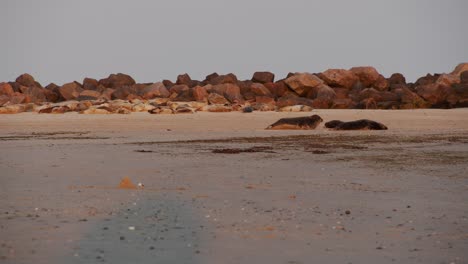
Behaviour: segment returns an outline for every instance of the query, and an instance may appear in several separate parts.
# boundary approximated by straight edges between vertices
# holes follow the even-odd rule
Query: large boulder
[[[143,99],[151,99],[159,97],[166,98],[170,96],[170,93],[166,88],[162,82],[156,82],[158,83],[154,83],[145,87],[140,93]]]
[[[83,90],[77,82],[72,82],[62,85],[58,90],[60,95],[62,99],[67,101],[70,100],[75,100]]]
[[[100,92],[93,90],[83,90],[79,95],[77,98],[78,101],[91,100],[96,100],[100,98],[101,94]]]
[[[12,104],[20,104],[27,103],[29,101],[29,97],[21,93],[17,92],[16,92],[10,97],[9,102]]]
[[[403,74],[399,73],[393,73],[388,80],[390,86],[399,85],[406,85],[406,79]]]
[[[250,86],[250,90],[257,96],[272,96],[272,95],[269,89],[266,88],[263,84],[259,83],[252,83]]]
[[[324,80],[326,84],[332,87],[341,87],[345,88],[350,89],[354,86],[355,83],[359,81],[359,78],[351,71],[343,69],[329,69],[319,75],[322,80]]]
[[[264,71],[266,72],[256,72],[253,74],[252,81],[258,83],[265,83],[274,82],[275,75],[273,73]]]
[[[272,95],[276,98],[284,96],[287,92],[291,91],[283,80],[272,83],[266,83],[264,84],[266,88],[270,91]]]
[[[362,100],[371,98],[376,102],[384,101],[383,100],[382,95],[380,91],[379,91],[374,88],[367,88],[360,91],[360,93],[358,95],[358,101],[362,101]]]
[[[306,73],[297,73],[299,74],[295,74],[288,78],[284,80],[284,81],[289,88],[295,92],[300,96],[306,96],[309,91],[315,87],[316,87],[323,83],[323,81],[318,77],[312,74]]]
[[[3,105],[8,103],[10,100],[10,96],[4,95],[0,95],[0,106],[4,106]]]
[[[447,100],[453,108],[454,107],[468,107],[468,82],[461,82],[463,83],[453,85],[452,87],[453,93],[452,93],[447,96]],[[468,74],[468,71],[463,72]]]
[[[456,75],[448,74],[441,74],[434,83],[446,86],[451,86],[455,84],[460,83],[460,77]]]
[[[240,91],[240,87],[236,84],[229,83],[225,83],[223,84],[213,85],[210,92],[214,92],[224,96],[229,102],[234,103],[241,103],[245,100],[244,99]]]
[[[360,81],[364,86],[365,87],[372,87],[374,83],[378,81],[381,78],[383,78],[383,76],[379,74],[377,70],[373,67],[354,67],[349,70],[353,73],[358,77]]]
[[[275,100],[273,100],[275,99],[269,96],[256,96],[255,98],[255,102],[258,103],[271,105],[275,106],[276,104]]]
[[[125,86],[131,86],[135,84],[136,83],[134,79],[130,76],[122,73],[119,73],[115,74],[111,74],[106,78],[102,79],[97,82],[107,88],[117,88]]]
[[[207,101],[208,93],[205,87],[199,86],[194,86],[196,87],[192,88],[192,95],[195,101],[205,102]]]
[[[468,84],[468,70],[463,72],[460,75],[460,83],[467,84]]]
[[[193,90],[190,88],[186,90],[181,91],[183,92],[178,93],[174,100],[177,101],[183,102],[187,102],[194,101],[195,100],[193,96]]]
[[[10,96],[13,95],[15,91],[13,90],[12,86],[8,83],[0,83],[0,95]]]
[[[229,104],[229,101],[223,96],[217,93],[210,93],[207,98],[210,104],[221,104],[219,105]]]
[[[44,93],[48,102],[54,102],[52,103],[58,102],[61,98],[61,96],[59,90],[60,86],[57,85],[53,83],[51,83],[47,85],[44,90]]]
[[[183,93],[181,92],[188,91],[190,89],[188,85],[182,84],[177,84],[173,86],[169,89],[169,93],[172,94],[178,94],[176,95]]]
[[[190,76],[186,73],[184,74],[178,75],[177,77],[176,84],[179,85],[185,85],[190,86],[192,82],[192,80]]]
[[[133,86],[121,86],[115,89],[116,90],[112,93],[112,97],[113,101],[115,99],[127,100],[134,99],[138,97],[138,91],[135,86],[131,85]]]
[[[432,84],[436,82],[439,76],[438,74],[434,75],[428,74],[427,75],[419,78],[418,79],[415,83],[416,86],[420,86],[430,84]]]
[[[280,108],[287,106],[300,105],[314,106],[313,105],[313,100],[306,98],[300,97],[293,95],[287,95],[277,99],[276,105]]]
[[[441,107],[445,105],[447,96],[451,93],[451,88],[447,86],[435,83],[434,83],[423,85],[416,87],[416,93],[430,104],[431,106],[436,107]]]
[[[210,84],[212,80],[220,76],[219,75],[219,74],[215,72],[206,76],[205,80],[202,81],[202,83],[206,85],[206,84]]]
[[[460,64],[456,66],[456,67],[452,72],[451,74],[456,76],[458,77],[460,76],[462,72],[467,71],[468,71],[468,63],[460,63]]]
[[[427,107],[427,103],[417,94],[413,92],[408,88],[405,86],[401,86],[400,88],[396,88],[393,92],[400,98],[401,105],[400,108],[405,109],[423,108]]]
[[[162,82],[167,89],[169,89],[173,86],[175,85],[172,81],[168,80],[164,79],[166,80],[163,80]]]
[[[231,73],[224,75],[220,75],[211,79],[209,82],[209,84],[215,85],[222,84],[237,84],[238,81],[237,76]]]
[[[36,82],[34,78],[29,74],[25,73],[16,78],[16,83],[20,84],[20,85],[28,87],[35,86],[36,86]]]
[[[349,95],[350,91],[348,89],[344,88],[333,88],[333,89],[335,93],[335,99],[348,99],[349,97]]]
[[[331,102],[331,101],[335,99],[336,95],[336,92],[330,87],[324,84],[322,84],[316,88],[316,92],[317,91],[314,99],[325,100],[325,101],[327,100]]]
[[[39,88],[35,86],[30,86],[32,87],[23,87],[22,92],[22,93],[28,97],[28,102],[37,103],[39,103],[47,101],[47,99],[43,88]]]
[[[110,88],[106,88],[102,93],[99,99],[103,99],[108,101],[112,100],[112,94],[114,93],[115,89]]]
[[[98,88],[99,84],[99,83],[96,79],[90,78],[84,78],[83,83],[83,89],[88,90],[96,90]]]

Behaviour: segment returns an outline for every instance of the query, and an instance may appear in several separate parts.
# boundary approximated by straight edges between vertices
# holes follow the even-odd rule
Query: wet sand
[[[312,131],[266,131],[265,127],[283,117],[303,116],[309,113],[203,113],[179,115],[151,115],[144,113],[133,113],[129,115],[42,115],[31,113],[0,116],[0,263],[325,263],[467,263],[468,240],[468,109],[437,110],[425,109],[402,111],[338,110],[318,110],[313,112],[327,121],[334,119],[349,120],[367,118],[382,122],[390,128],[386,131],[328,131],[322,126]],[[118,184],[124,176],[145,186],[141,189],[119,189]]]

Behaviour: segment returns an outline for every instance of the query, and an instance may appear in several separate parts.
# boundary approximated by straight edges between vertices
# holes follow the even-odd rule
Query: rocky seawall
[[[0,83],[0,114],[10,114],[23,112],[54,113],[78,112],[85,114],[108,114],[112,113],[125,114],[133,112],[148,112],[154,114],[193,113],[197,111],[219,112],[242,111],[246,112],[257,111],[308,111],[315,109],[399,109],[468,107],[468,63],[461,63],[451,73],[429,74],[420,78],[415,83],[407,83],[405,77],[397,72],[386,78],[373,67],[354,67],[350,69],[329,69],[320,73],[290,73],[283,79],[275,80],[275,75],[270,72],[255,72],[250,80],[240,80],[233,73],[222,75],[215,73],[209,75],[202,81],[194,80],[187,74],[180,74],[175,81],[166,80],[154,83],[137,83],[131,76],[120,73],[99,80],[86,77],[81,83],[76,81],[59,86],[53,83],[44,87],[28,74],[22,74],[15,81]]]

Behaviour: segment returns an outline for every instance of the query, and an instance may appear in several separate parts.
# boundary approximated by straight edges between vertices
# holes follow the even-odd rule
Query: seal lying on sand
[[[283,118],[274,123],[266,128],[266,129],[277,130],[289,129],[302,130],[308,130],[315,129],[323,120],[320,116],[316,115],[312,115],[314,116],[303,117],[289,118]]]
[[[387,130],[388,128],[384,125],[380,123],[370,120],[366,119],[362,119],[360,120],[352,121],[348,122],[344,122],[339,120],[333,120],[326,123],[325,124],[325,128],[330,128],[336,130]]]

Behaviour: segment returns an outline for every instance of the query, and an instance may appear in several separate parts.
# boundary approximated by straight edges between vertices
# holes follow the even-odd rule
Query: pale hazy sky
[[[233,72],[243,79],[250,79],[254,71],[265,70],[272,71],[282,78],[290,71],[318,72],[330,68],[347,68],[360,65],[373,65],[387,77],[394,72],[402,72],[410,81],[428,72],[449,72],[460,62],[468,62],[468,0],[281,0],[185,0],[5,0],[0,0],[0,82],[13,80],[22,73],[29,72],[44,85],[50,82],[60,84],[74,80],[81,81],[85,77],[103,78],[112,73],[121,72],[130,74],[139,82],[154,82],[164,78],[175,79],[178,74],[187,72],[195,79],[201,79],[213,72],[224,73]]]

